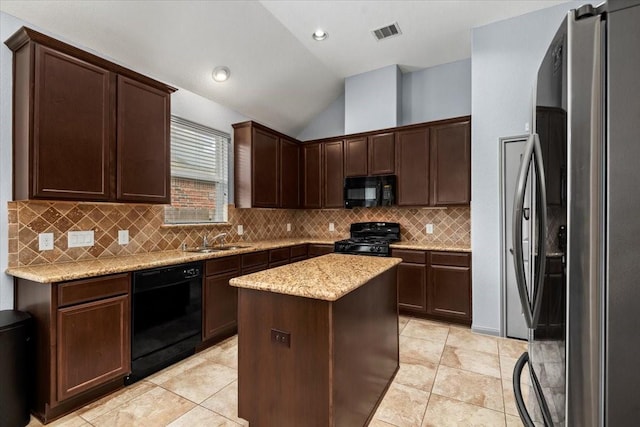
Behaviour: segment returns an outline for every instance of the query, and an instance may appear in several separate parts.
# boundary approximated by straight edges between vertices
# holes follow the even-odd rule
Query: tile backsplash
[[[403,240],[461,245],[470,245],[470,207],[460,207],[443,209],[386,207],[382,208],[319,210],[247,209],[238,209],[229,204],[228,222],[224,224],[211,224],[170,226],[164,225],[164,205],[31,201],[8,202],[9,235],[8,266],[13,267],[127,255],[180,248],[182,242],[192,247],[201,244],[204,234],[210,238],[221,232],[227,233],[226,242],[267,240],[299,237],[326,240],[338,240],[348,237],[350,223],[365,221],[391,221],[400,223]],[[67,242],[67,231],[94,231],[94,246],[69,248]],[[54,233],[54,250],[38,251],[38,233]],[[118,230],[129,230],[129,244],[118,245]],[[425,226],[428,222],[434,225],[434,234],[426,234]],[[237,232],[237,225],[243,225],[244,234],[240,236]],[[335,223],[335,231],[329,231],[329,222]],[[291,224],[291,232],[287,231],[286,224]]]

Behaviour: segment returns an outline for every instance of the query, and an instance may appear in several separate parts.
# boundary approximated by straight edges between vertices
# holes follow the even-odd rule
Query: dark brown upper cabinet
[[[468,205],[471,197],[470,172],[471,157],[470,150],[471,129],[469,118],[458,121],[432,126],[430,130],[430,179],[431,183],[430,202],[431,206]]]
[[[430,153],[429,146],[429,130],[428,126],[423,126],[396,132],[396,140],[395,144],[396,158],[397,190],[397,202],[399,206],[419,206],[429,205],[429,157]]]
[[[395,170],[394,136],[394,132],[386,132],[382,133],[350,139],[346,139],[344,143],[344,165],[345,177],[387,174],[393,174]]]
[[[302,151],[303,175],[303,202],[302,204],[304,208],[313,208],[318,209],[322,207],[322,189],[323,185],[322,166],[322,144],[318,143],[302,144]]]
[[[280,206],[283,208],[300,208],[300,193],[301,172],[300,144],[293,140],[284,138],[280,138]]]
[[[284,135],[252,121],[234,124],[235,176],[235,206],[241,208],[257,207],[264,208],[298,208],[300,199],[300,148],[298,142]]]
[[[170,95],[175,89],[87,52],[27,28],[23,27],[4,43],[14,52],[13,94],[14,98],[13,141],[14,199],[40,199],[98,201],[130,201],[150,203],[170,203],[169,181],[170,177],[169,134]]]
[[[324,177],[323,181],[324,185],[323,190],[323,208],[339,208],[344,207],[344,200],[343,196],[344,190],[343,159],[344,155],[343,150],[343,140],[327,142],[322,144],[323,148],[323,173]]]

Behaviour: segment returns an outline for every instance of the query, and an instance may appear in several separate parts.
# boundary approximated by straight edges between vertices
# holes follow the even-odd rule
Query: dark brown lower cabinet
[[[404,259],[398,267],[397,281],[399,309],[400,313],[438,320],[467,324],[471,324],[471,289],[470,254],[459,252],[431,252],[415,250],[392,249],[392,256]]]
[[[310,258],[327,254],[335,252],[334,251],[334,245],[324,244],[309,244],[308,249],[308,258]]]
[[[426,277],[426,253],[423,251],[392,249],[392,256],[402,258],[403,262],[398,267],[398,274],[397,278],[398,286],[398,297],[399,309],[404,312],[425,314],[427,312]]]
[[[471,285],[470,254],[453,252],[430,252],[429,255],[427,309],[429,314],[447,320],[459,321],[465,323],[470,323],[472,318],[471,309]]]
[[[240,255],[225,257],[208,260],[205,265],[206,276],[204,280],[203,295],[203,340],[212,343],[236,333],[237,329],[237,289],[229,285],[229,280],[240,275]]]
[[[16,309],[27,311],[34,317],[35,382],[33,387],[32,412],[42,421],[47,423],[88,403],[118,388],[123,387],[123,378],[130,373],[131,358],[130,347],[130,277],[128,273],[49,284],[38,283],[18,278],[15,283]]]

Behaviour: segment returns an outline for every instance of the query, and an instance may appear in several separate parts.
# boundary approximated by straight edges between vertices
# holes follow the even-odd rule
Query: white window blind
[[[228,188],[228,164],[230,144],[230,135],[225,133],[179,117],[171,116],[171,164],[172,186],[172,205],[165,208],[165,223],[174,223],[226,222],[227,218]]]

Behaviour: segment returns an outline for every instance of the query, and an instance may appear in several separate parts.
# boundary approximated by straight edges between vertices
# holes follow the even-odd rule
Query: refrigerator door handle
[[[515,364],[512,377],[512,381],[516,406],[521,420],[526,427],[536,427],[525,405],[521,388],[521,375],[525,365],[528,364],[529,358],[528,353],[524,352],[520,357]]]
[[[545,277],[546,255],[547,215],[547,202],[545,177],[542,152],[538,135],[534,133],[534,159],[536,182],[537,180],[536,191],[537,200],[536,204],[538,224],[537,225],[537,232],[535,264],[535,277],[531,278],[533,283],[535,281],[532,323],[533,328],[537,327],[542,305],[542,301]]]
[[[534,154],[534,148],[537,135],[531,133],[525,146],[516,186],[515,199],[514,203],[512,220],[513,256],[516,282],[526,324],[529,329],[534,328],[534,313],[527,288],[525,269],[524,264],[522,223],[523,225],[525,194],[527,179],[532,158]]]

